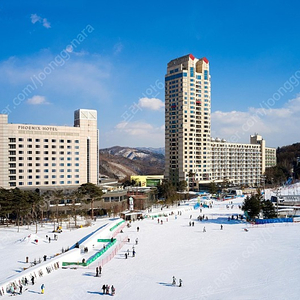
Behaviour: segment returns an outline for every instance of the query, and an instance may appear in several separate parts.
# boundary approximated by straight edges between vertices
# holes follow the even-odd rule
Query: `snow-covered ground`
[[[227,209],[228,201],[215,203],[213,208],[208,208],[193,210],[193,203],[151,212],[156,215],[162,212],[167,216],[158,218],[164,222],[159,224],[157,218],[147,218],[141,221],[135,221],[130,228],[125,227],[116,237],[119,241],[128,236],[130,240],[117,253],[114,258],[104,265],[100,277],[95,277],[95,269],[99,261],[85,268],[55,270],[48,275],[37,278],[35,285],[28,284],[28,290],[17,296],[26,299],[36,299],[40,297],[47,299],[95,299],[112,297],[108,295],[102,295],[102,284],[114,285],[116,289],[115,299],[132,300],[170,299],[175,300],[222,299],[299,299],[300,291],[299,279],[300,275],[300,224],[296,223],[259,225],[250,226],[243,220],[228,220],[229,215],[242,213],[238,207],[242,200],[233,200],[234,207]],[[70,247],[100,227],[115,221],[103,219],[94,222],[92,226],[70,231],[63,227],[63,232],[58,235],[58,240],[49,242],[45,235],[53,237],[53,225],[46,225],[39,229],[37,236],[34,235],[35,227],[23,227],[18,234],[16,228],[1,228],[0,251],[0,283],[22,274],[20,270],[29,266],[24,262],[27,255],[30,261],[41,258],[45,255],[52,257],[63,248]],[[178,287],[171,284],[173,276],[183,280],[183,287]],[[209,218],[205,221],[198,221],[196,217],[203,214]],[[45,295],[39,294],[42,282],[45,286]],[[137,254],[132,258],[132,246],[134,246]],[[126,260],[124,254],[129,249],[130,255]],[[194,226],[189,226],[189,222],[194,222]],[[138,244],[134,245],[137,237]],[[222,223],[223,230],[219,229]],[[38,238],[38,243],[33,242]],[[202,232],[205,226],[206,232]]]

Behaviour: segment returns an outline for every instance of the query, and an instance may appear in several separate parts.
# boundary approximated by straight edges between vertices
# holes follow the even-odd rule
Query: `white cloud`
[[[121,53],[122,49],[123,51],[124,45],[120,42],[119,42],[115,44],[113,48],[113,52],[115,55]]]
[[[110,145],[118,145],[134,147],[140,146],[151,147],[164,147],[164,125],[160,126],[155,126],[152,124],[140,121],[136,122],[121,122],[116,125],[113,131],[105,133],[101,139],[102,143]]]
[[[107,102],[111,100],[111,90],[105,86],[110,77],[111,63],[99,56],[90,55],[86,60],[84,56],[73,56],[67,57],[68,52],[64,52],[63,57],[58,55],[53,55],[46,50],[33,57],[19,59],[15,57],[11,57],[6,61],[0,62],[0,72],[3,76],[0,77],[0,87],[9,86],[12,90],[14,97],[30,86],[29,92],[26,92],[27,99],[37,93],[41,93],[47,96],[49,95],[53,98],[69,99],[71,96],[74,100],[74,105],[88,105],[92,102],[96,103]]]
[[[30,16],[31,20],[31,21],[34,25],[36,22],[41,22],[41,17],[36,14],[31,14],[31,18]]]
[[[34,24],[38,22],[39,23],[41,23],[44,27],[48,29],[51,28],[51,25],[49,21],[45,18],[43,18],[39,16],[36,14],[31,14],[30,19],[31,17],[31,22]]]
[[[257,132],[257,133],[261,134],[266,141],[267,146],[277,147],[294,143],[300,140],[298,125],[300,117],[300,94],[296,98],[289,101],[280,108],[273,108],[262,105],[258,108],[251,107],[246,111],[237,111],[225,112],[219,111],[213,112],[211,118],[212,130],[211,135],[214,137],[224,138],[228,141],[245,143],[249,143],[249,136]]]
[[[50,27],[51,29],[51,25],[49,21],[45,18],[44,17],[42,24],[43,22],[43,25],[44,27],[49,29]]]
[[[144,97],[144,98],[139,99],[139,106],[142,108],[153,110],[158,110],[163,109],[165,105],[164,102],[157,98],[148,98]]]
[[[46,101],[46,97],[38,95],[37,95],[33,96],[34,97],[28,99],[27,102],[28,104],[35,105],[46,104],[50,104]]]

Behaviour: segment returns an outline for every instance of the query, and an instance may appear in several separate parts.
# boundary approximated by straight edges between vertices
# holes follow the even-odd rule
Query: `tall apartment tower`
[[[167,73],[165,76],[165,178],[174,183],[180,181],[186,180],[192,188],[194,182],[209,182],[211,179],[211,161],[210,157],[211,147],[211,135],[210,131],[211,125],[211,80],[209,70],[209,62],[205,57],[200,59],[196,58],[191,54],[178,58],[170,61],[167,66]]]

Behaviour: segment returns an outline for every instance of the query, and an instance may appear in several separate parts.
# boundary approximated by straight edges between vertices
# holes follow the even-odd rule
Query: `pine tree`
[[[252,220],[259,215],[259,214],[261,210],[261,198],[260,194],[255,195],[247,196],[243,203],[242,210],[247,213],[249,219]]]
[[[276,213],[275,208],[273,204],[270,200],[266,200],[262,201],[262,210],[264,218],[268,219],[275,218],[276,218],[277,214]]]

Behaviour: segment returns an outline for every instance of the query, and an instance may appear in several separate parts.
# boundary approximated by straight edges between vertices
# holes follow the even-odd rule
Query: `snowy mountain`
[[[122,179],[127,176],[134,175],[156,175],[163,174],[164,170],[164,155],[162,154],[156,153],[146,149],[135,148],[115,146],[110,148],[100,149],[99,153],[100,173],[108,176],[117,178]]]

